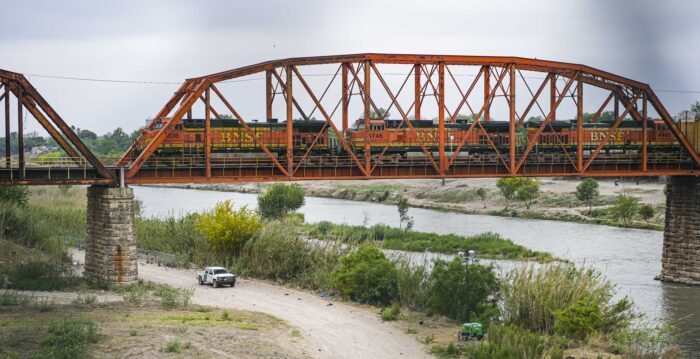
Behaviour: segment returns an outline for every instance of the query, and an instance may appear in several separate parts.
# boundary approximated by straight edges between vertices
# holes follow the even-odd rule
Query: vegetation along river
[[[489,231],[498,233],[516,243],[538,251],[546,251],[557,257],[596,268],[618,286],[618,295],[629,295],[642,312],[651,319],[664,318],[676,323],[681,331],[687,333],[678,344],[690,355],[700,355],[700,288],[658,282],[653,279],[661,270],[662,232],[563,222],[462,214],[432,210],[412,208],[409,213],[415,220],[414,229],[418,231],[471,235]],[[256,194],[147,187],[134,187],[136,197],[144,203],[143,216],[148,217],[180,216],[192,212],[200,212],[211,208],[218,202],[229,199],[237,207],[244,205],[256,208]],[[312,223],[326,220],[337,224],[366,225],[381,223],[399,227],[399,215],[395,206],[333,199],[307,197],[305,206],[301,208],[307,222]]]

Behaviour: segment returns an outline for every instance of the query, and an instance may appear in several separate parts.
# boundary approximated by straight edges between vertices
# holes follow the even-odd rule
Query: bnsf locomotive
[[[364,126],[364,120],[360,119],[342,135],[355,153],[364,153],[366,138],[373,154],[405,155],[410,152],[421,152],[421,143],[428,151],[437,152],[439,147],[438,124],[430,120],[410,120],[415,133],[405,122],[396,119],[370,120],[368,130]],[[261,123],[255,122],[249,123],[250,133],[235,119],[210,119],[211,153],[224,154],[259,153],[264,152],[254,139],[266,146],[268,150],[281,156],[287,152],[287,134],[286,123],[271,119]],[[454,152],[463,141],[462,153],[492,152],[494,145],[505,153],[509,145],[509,122],[501,121],[480,122],[483,130],[477,125],[470,131],[471,122],[458,120],[454,123],[445,123],[445,151]],[[346,152],[335,133],[324,121],[310,120],[294,120],[293,125],[293,149],[296,155],[309,152],[315,155],[341,155]],[[204,119],[185,119],[167,133],[167,137],[158,147],[156,155],[166,157],[185,155],[200,155],[204,153]],[[539,140],[533,149],[534,153],[560,151],[562,146],[575,152],[577,146],[576,120],[564,121],[550,121],[539,135]],[[642,122],[625,119],[606,144],[602,153],[624,153],[628,151],[638,151],[642,144]],[[660,152],[673,151],[677,143],[672,133],[661,120],[647,120],[648,150]],[[583,139],[586,150],[592,149],[605,139],[611,128],[612,123],[584,123],[583,128]],[[535,140],[537,130],[542,123],[538,121],[525,121],[516,134],[516,144],[520,149]],[[142,147],[152,140],[154,133],[146,131],[141,144]]]

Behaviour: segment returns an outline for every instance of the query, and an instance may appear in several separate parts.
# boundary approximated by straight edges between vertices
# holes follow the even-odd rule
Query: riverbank
[[[389,204],[396,204],[401,196],[406,198],[411,207],[460,213],[548,220],[663,231],[665,208],[664,180],[659,179],[646,179],[639,182],[635,179],[604,179],[598,180],[600,196],[593,204],[592,208],[577,199],[574,194],[580,179],[543,178],[539,195],[528,210],[523,202],[511,200],[506,209],[506,203],[496,186],[496,179],[450,179],[443,182],[434,179],[382,180],[365,181],[361,180],[339,181],[302,181],[294,182],[303,187],[307,196]],[[612,217],[609,210],[615,199],[620,193],[638,198],[640,203],[649,204],[654,208],[654,215],[648,222],[637,218],[626,224]],[[269,184],[259,183],[232,183],[230,184],[187,184],[159,185],[159,187],[246,193],[259,193],[265,190]],[[483,189],[486,195],[483,200],[478,194],[479,189]]]

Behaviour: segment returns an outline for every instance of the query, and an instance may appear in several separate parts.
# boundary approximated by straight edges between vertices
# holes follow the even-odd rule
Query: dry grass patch
[[[139,306],[122,303],[106,303],[90,306],[73,304],[62,306],[51,312],[40,312],[30,307],[0,307],[0,357],[28,357],[39,348],[42,339],[47,335],[50,323],[62,320],[67,317],[81,317],[97,321],[100,326],[100,335],[88,351],[88,356],[101,357],[148,357],[152,358],[171,357],[179,354],[184,357],[203,358],[226,356],[241,358],[303,358],[307,357],[300,343],[301,337],[295,334],[295,329],[279,319],[266,314],[242,311],[228,310],[228,320],[221,320],[223,311],[215,308],[205,312],[199,307],[166,310],[156,303],[149,303]]]

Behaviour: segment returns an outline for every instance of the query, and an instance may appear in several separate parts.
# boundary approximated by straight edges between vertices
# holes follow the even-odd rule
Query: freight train
[[[431,152],[437,152],[439,148],[438,124],[431,120],[410,120],[411,126],[399,119],[369,120],[369,129],[365,129],[363,118],[359,120],[342,135],[348,145],[356,154],[364,153],[367,140],[372,154],[388,154],[404,156],[412,152],[422,152],[422,146]],[[235,119],[210,119],[211,147],[210,152],[214,154],[251,154],[264,152],[258,143],[264,144],[270,152],[281,157],[287,152],[287,124],[271,118],[264,122],[252,122],[248,124],[250,133]],[[481,122],[470,131],[471,123],[462,119],[452,123],[445,123],[445,151],[453,152],[463,143],[461,151],[465,153],[480,153],[493,152],[494,146],[505,154],[510,143],[509,122],[497,121]],[[294,155],[309,153],[313,155],[343,155],[346,151],[335,132],[324,121],[312,120],[294,120],[292,138]],[[204,119],[185,119],[167,133],[166,138],[158,147],[154,155],[164,157],[204,154]],[[575,120],[550,121],[539,135],[539,140],[533,148],[533,153],[560,152],[563,147],[570,151],[576,151],[578,138]],[[625,153],[629,151],[637,152],[642,144],[642,122],[633,120],[624,120],[606,144],[602,153]],[[679,147],[675,138],[663,121],[649,119],[647,123],[648,150],[660,152],[675,152]],[[584,149],[593,149],[604,140],[612,128],[612,123],[583,123]],[[541,121],[525,121],[516,133],[516,146],[521,149],[534,140]],[[139,144],[142,148],[151,141],[156,133],[145,130]]]

